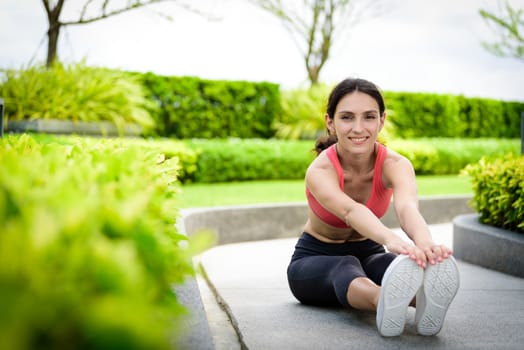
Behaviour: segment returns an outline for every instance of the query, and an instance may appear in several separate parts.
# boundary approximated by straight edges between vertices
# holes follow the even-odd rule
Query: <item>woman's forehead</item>
[[[336,109],[336,113],[345,112],[360,113],[371,112],[369,111],[379,112],[379,107],[377,101],[371,96],[367,94],[360,92],[356,91],[346,95],[341,99],[337,105]]]

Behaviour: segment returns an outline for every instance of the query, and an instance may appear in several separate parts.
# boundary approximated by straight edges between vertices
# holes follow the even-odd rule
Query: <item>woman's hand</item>
[[[391,237],[386,240],[385,245],[388,251],[393,253],[407,255],[420,266],[424,268],[426,267],[427,257],[423,250],[418,247],[410,242],[403,239],[392,233]]]
[[[441,244],[436,244],[431,241],[423,242],[415,244],[421,250],[422,250],[427,259],[430,264],[434,265],[439,262],[441,262],[445,259],[452,255],[453,253],[451,249],[445,245]]]

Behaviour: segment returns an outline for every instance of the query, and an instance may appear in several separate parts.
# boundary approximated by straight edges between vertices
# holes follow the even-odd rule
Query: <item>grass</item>
[[[221,206],[236,205],[270,203],[295,202],[305,202],[304,180],[281,180],[279,181],[258,181],[223,183],[207,184],[189,184],[181,186],[181,191],[178,195],[180,208]],[[469,180],[466,176],[450,175],[444,176],[421,176],[417,177],[417,183],[420,196],[464,194],[473,194]]]

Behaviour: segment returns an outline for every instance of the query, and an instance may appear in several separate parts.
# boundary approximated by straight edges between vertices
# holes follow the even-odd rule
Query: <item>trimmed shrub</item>
[[[226,140],[192,140],[187,144],[198,152],[197,168],[194,181],[207,183],[216,182],[282,179],[296,179],[303,178],[308,165],[314,159],[313,146],[310,141],[300,141],[290,142],[275,140],[251,140],[230,139]]]
[[[157,112],[153,112],[157,125],[157,131],[158,135],[180,138],[224,138],[228,137],[249,138],[271,138],[274,134],[273,123],[280,110],[280,94],[278,84],[264,82],[258,83],[239,81],[220,81],[206,80],[194,77],[177,77],[159,76],[152,73],[129,73],[139,77],[146,88],[150,97],[158,106]]]
[[[495,138],[520,138],[520,126],[521,114],[524,110],[524,102],[517,102],[503,101],[484,98],[468,98],[461,95],[432,94],[427,93],[389,92],[384,92],[388,113],[388,120],[393,126],[393,134],[401,138],[440,137]]]
[[[0,219],[3,225],[0,234],[0,334],[3,346],[12,349],[74,348],[79,349],[105,348],[110,349],[169,349],[178,322],[185,312],[172,290],[173,284],[182,282],[185,277],[194,273],[189,250],[180,245],[188,239],[176,231],[174,224],[176,217],[175,183],[179,166],[176,158],[167,159],[157,152],[131,143],[124,146],[114,140],[78,138],[69,143],[39,143],[27,135],[9,136],[0,140]]]
[[[402,138],[425,137],[460,137],[463,133],[465,126],[459,119],[459,105],[455,97],[451,95],[441,95],[425,93],[398,93],[388,92],[386,99],[387,106],[390,116],[387,120],[394,125],[395,134]]]
[[[472,204],[479,214],[481,223],[494,226],[516,232],[524,233],[524,156],[507,156],[507,157],[495,160],[489,161],[482,159],[477,163],[469,165],[463,172],[470,176],[473,187],[474,195],[472,199]]]

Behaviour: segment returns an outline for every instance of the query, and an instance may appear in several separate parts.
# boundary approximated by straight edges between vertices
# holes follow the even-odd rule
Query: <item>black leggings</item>
[[[396,256],[392,253],[386,253],[383,246],[371,240],[343,243],[325,243],[304,232],[297,242],[293,256],[287,270],[288,282],[292,293],[303,304],[326,306],[341,305],[349,309],[350,305],[347,300],[347,292],[350,283],[357,277],[367,277],[379,286],[386,269]]]

